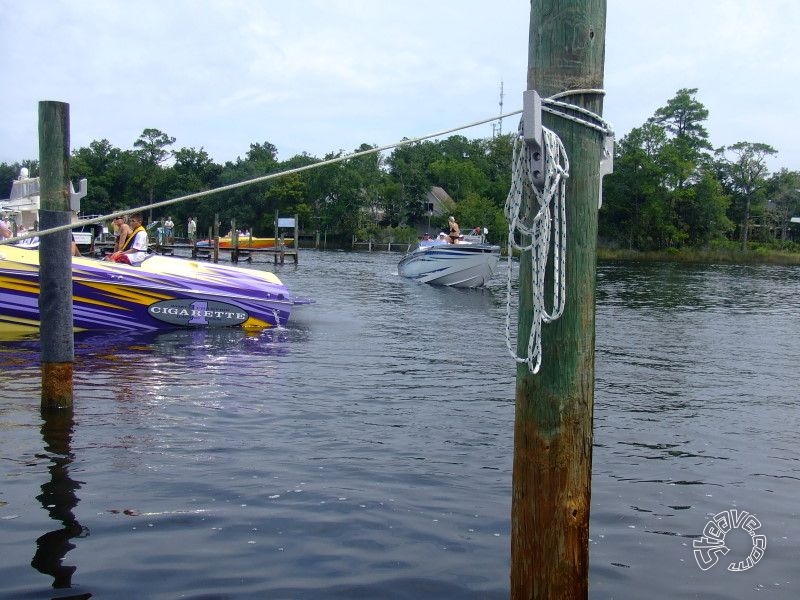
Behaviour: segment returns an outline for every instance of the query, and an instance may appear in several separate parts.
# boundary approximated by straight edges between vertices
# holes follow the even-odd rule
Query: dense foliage
[[[790,218],[800,213],[800,173],[792,170],[769,174],[765,160],[777,151],[765,143],[742,142],[713,150],[705,126],[709,111],[696,99],[697,89],[682,89],[649,119],[617,142],[614,173],[605,178],[599,232],[601,245],[638,250],[656,250],[754,244],[787,245],[791,235]],[[149,215],[149,222],[171,216],[180,237],[190,215],[198,218],[199,232],[204,233],[217,215],[223,225],[231,221],[259,236],[272,233],[274,214],[299,215],[302,232],[334,236],[410,241],[423,228],[445,228],[447,215],[429,215],[426,194],[434,185],[445,189],[455,202],[446,209],[465,227],[488,226],[493,242],[502,242],[507,228],[502,210],[510,184],[512,135],[470,140],[459,135],[401,146],[387,154],[369,153],[346,161],[300,171],[170,206]],[[156,129],[147,128],[128,150],[118,149],[104,139],[72,151],[71,177],[89,179],[89,193],[82,202],[83,214],[104,214],[233,184],[267,175],[300,169],[339,156],[331,154],[321,159],[304,153],[280,162],[276,146],[268,142],[252,144],[243,158],[217,165],[203,148],[173,148],[176,139]],[[0,163],[0,190],[9,190],[22,165],[37,175],[37,161],[29,160],[14,164]],[[371,150],[363,145],[355,151]]]
[[[659,250],[689,247],[698,248],[735,243],[748,248],[748,241],[777,246],[788,241],[790,218],[800,213],[800,173],[785,170],[769,175],[766,158],[777,152],[765,143],[743,142],[712,150],[705,127],[709,111],[696,99],[697,89],[682,89],[640,127],[635,128],[618,142],[616,152],[614,173],[606,178],[604,192],[604,207],[600,214],[599,228],[602,241],[609,245],[638,250]]]

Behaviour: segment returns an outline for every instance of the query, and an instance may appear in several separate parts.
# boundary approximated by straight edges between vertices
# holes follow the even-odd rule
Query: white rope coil
[[[505,204],[505,214],[509,223],[507,255],[508,265],[507,276],[506,337],[508,350],[518,363],[527,363],[530,373],[537,374],[541,365],[541,322],[548,323],[559,318],[563,312],[565,303],[566,214],[565,209],[566,180],[569,175],[569,162],[562,142],[553,131],[543,127],[543,136],[546,158],[543,191],[539,191],[533,184],[533,171],[528,146],[519,135],[514,142],[511,188]],[[511,313],[512,261],[514,250],[531,252],[531,275],[533,318],[525,357],[518,356],[511,343]],[[554,239],[553,270],[553,303],[551,313],[545,308],[544,283],[551,237],[551,231]],[[531,195],[537,199],[537,209],[529,228],[524,223],[527,215],[521,214],[525,197]],[[521,246],[517,241],[517,235],[530,236],[531,244]]]
[[[566,244],[566,181],[569,176],[569,160],[560,137],[546,127],[542,127],[544,158],[544,183],[540,190],[534,183],[534,169],[532,165],[532,152],[521,131],[514,141],[512,160],[512,180],[504,211],[508,221],[506,329],[506,346],[517,363],[525,363],[532,374],[538,373],[542,362],[541,325],[556,320],[563,314],[566,298],[565,276]],[[525,356],[519,356],[511,343],[511,317],[512,261],[514,250],[531,253],[532,321]],[[612,134],[611,126],[594,112],[556,99],[567,96],[581,94],[603,94],[603,90],[587,90],[566,91],[542,100],[542,110],[593,129],[607,136]],[[553,290],[552,307],[549,313],[545,304],[545,276],[547,271],[551,237],[553,241]],[[517,243],[517,236],[530,236],[531,243],[527,245]],[[525,197],[533,197],[537,202],[528,209],[524,208]]]

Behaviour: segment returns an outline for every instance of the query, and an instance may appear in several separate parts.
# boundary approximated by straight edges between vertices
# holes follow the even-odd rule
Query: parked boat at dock
[[[402,258],[398,265],[398,272],[401,276],[434,285],[465,288],[482,287],[496,271],[499,260],[499,247],[485,243],[482,237],[463,236],[465,239],[459,240],[455,245],[441,239],[421,241],[417,247]]]
[[[27,231],[38,229],[38,213],[41,205],[40,192],[40,177],[29,177],[29,170],[23,167],[18,178],[12,181],[12,186],[9,198],[0,199],[0,213],[10,221],[13,235]],[[73,239],[82,253],[91,253],[94,249],[94,244],[102,235],[105,229],[99,224],[88,225],[78,224],[72,232]],[[80,201],[87,193],[87,179],[80,179],[78,192],[70,181],[69,204],[73,221],[77,223],[80,210]]]
[[[111,329],[150,331],[188,327],[193,328],[237,326],[249,329],[260,329],[287,324],[293,305],[306,304],[311,300],[295,298],[275,274],[271,272],[150,254],[139,267],[82,257],[73,257],[72,266],[74,327],[76,331]],[[0,248],[0,333],[21,333],[38,331],[40,323],[39,306],[39,254],[37,250],[3,244]]]

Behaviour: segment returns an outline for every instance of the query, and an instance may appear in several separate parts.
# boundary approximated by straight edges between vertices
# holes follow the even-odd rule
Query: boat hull
[[[73,322],[75,331],[106,329],[152,331],[185,327],[196,328],[240,326],[251,330],[287,324],[295,300],[286,288],[274,274],[262,271],[156,255],[152,255],[138,267],[87,258],[74,257],[72,263],[73,297]],[[0,333],[36,332],[39,328],[39,270],[38,251],[0,245]]]
[[[444,244],[433,246],[422,246],[402,258],[398,265],[398,272],[401,276],[425,283],[450,287],[469,288],[482,287],[496,271],[499,260],[499,247],[485,244]]]

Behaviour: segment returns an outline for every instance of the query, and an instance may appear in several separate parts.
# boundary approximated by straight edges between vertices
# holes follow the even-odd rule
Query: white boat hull
[[[464,288],[473,288],[483,286],[496,271],[499,260],[499,247],[485,244],[445,244],[432,246],[422,246],[402,258],[398,265],[398,275],[424,283],[435,285]]]

